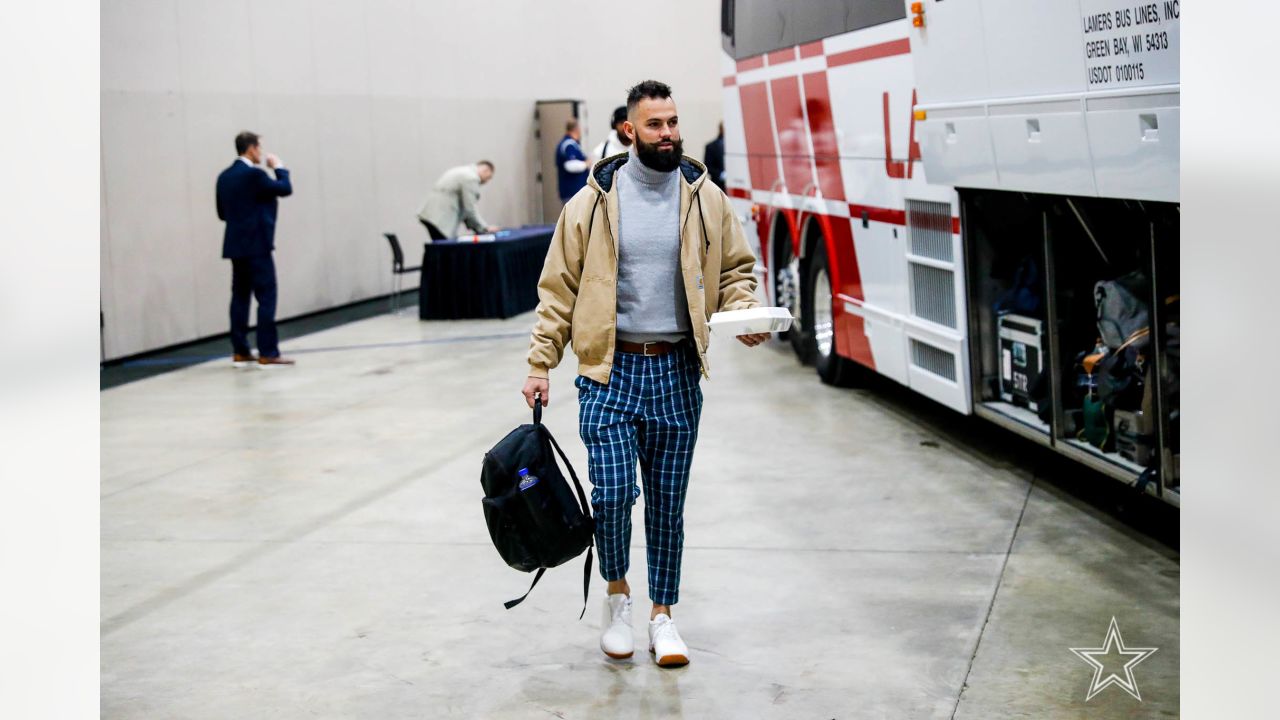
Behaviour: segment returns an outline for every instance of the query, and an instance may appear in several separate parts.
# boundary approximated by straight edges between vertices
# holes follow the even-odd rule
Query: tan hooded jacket
[[[549,370],[558,365],[569,342],[579,360],[578,374],[608,385],[615,350],[619,211],[614,174],[630,157],[625,153],[602,159],[593,166],[587,185],[568,201],[559,218],[538,285],[539,303],[528,356],[531,377],[547,378]],[[724,193],[710,182],[704,165],[686,156],[682,160],[680,190],[681,265],[692,329],[704,376],[709,377],[706,355],[710,340],[707,321],[715,311],[757,307],[753,270],[756,259],[747,244],[743,230]]]

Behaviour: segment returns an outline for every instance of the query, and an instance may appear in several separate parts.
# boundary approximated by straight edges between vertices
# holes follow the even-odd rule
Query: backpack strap
[[[545,572],[547,568],[539,568],[529,589],[524,595],[517,599],[505,602],[504,607],[509,610],[524,601],[541,578]]]
[[[594,540],[590,547],[589,545],[586,560],[584,566],[584,606],[579,619],[583,620],[589,597],[589,587],[591,578]]]
[[[1124,343],[1117,348],[1115,352],[1117,353],[1137,341],[1149,335],[1150,331],[1148,327],[1144,327],[1134,331]]]
[[[569,472],[575,487],[583,514],[588,518],[592,517],[589,505],[579,479],[565,454],[545,425],[539,425],[544,435],[548,438]],[[588,548],[584,569],[584,605],[579,620],[585,616],[585,612],[589,598],[589,589],[593,557],[592,553],[594,545],[594,533],[591,544]],[[535,408],[540,407],[536,402]]]
[[[540,425],[541,430],[551,443],[554,448],[563,462],[573,481],[579,501],[581,510],[585,516],[591,517],[590,505],[587,503],[586,497],[579,479],[568,460],[565,454],[545,425]],[[535,413],[541,408],[535,407]]]

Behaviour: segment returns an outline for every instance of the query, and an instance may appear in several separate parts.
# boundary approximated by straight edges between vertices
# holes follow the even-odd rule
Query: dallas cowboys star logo
[[[1120,634],[1116,620],[1113,615],[1102,648],[1068,648],[1077,656],[1094,667],[1094,675],[1086,698],[1086,702],[1110,685],[1116,685],[1141,702],[1142,698],[1133,675],[1133,668],[1156,652],[1159,648],[1146,648],[1126,647]],[[1123,678],[1115,672],[1111,672],[1103,679],[1105,664],[1098,659],[1111,656],[1113,647],[1122,658],[1129,658],[1123,665]]]

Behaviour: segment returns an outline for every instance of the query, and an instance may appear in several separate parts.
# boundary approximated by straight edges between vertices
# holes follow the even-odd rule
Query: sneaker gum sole
[[[650,653],[655,655],[655,660],[658,666],[663,667],[680,667],[689,664],[689,660],[686,656],[677,654],[667,655],[658,658],[653,648],[650,648]]]

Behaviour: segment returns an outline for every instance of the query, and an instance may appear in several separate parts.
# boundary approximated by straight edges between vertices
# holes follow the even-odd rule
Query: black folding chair
[[[391,308],[393,313],[397,313],[399,309],[399,300],[403,285],[402,276],[407,273],[419,272],[422,266],[405,267],[403,251],[395,233],[383,233],[390,245],[392,254],[393,290],[391,297]]]

